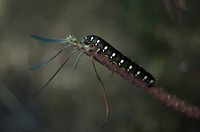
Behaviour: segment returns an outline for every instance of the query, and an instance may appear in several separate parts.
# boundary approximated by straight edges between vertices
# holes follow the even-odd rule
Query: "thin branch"
[[[126,73],[128,72],[123,69],[121,69],[115,64],[110,62],[109,59],[102,54],[97,53],[94,51],[86,51],[85,53],[89,56],[91,56],[95,58],[95,60],[96,60],[105,66],[113,72],[120,75],[123,78],[133,84],[136,85],[142,90],[147,93],[151,95],[156,99],[163,103],[169,107],[173,108],[173,109],[183,113],[190,117],[197,118],[195,119],[200,119],[200,110],[199,108],[188,103],[165,91],[161,88],[156,86],[154,87],[149,88],[145,83],[135,78],[134,75]]]

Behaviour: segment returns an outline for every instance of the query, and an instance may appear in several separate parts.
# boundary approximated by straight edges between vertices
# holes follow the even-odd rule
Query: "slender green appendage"
[[[54,55],[52,57],[40,64],[29,68],[28,70],[35,70],[40,68],[46,65],[54,59],[59,55],[65,50],[71,46],[75,45],[76,46],[66,59],[64,61],[62,64],[49,80],[46,82],[44,86],[36,91],[32,96],[33,99],[38,93],[39,93],[48,85],[61,69],[73,54],[75,54],[79,49],[77,45],[78,45],[78,43],[76,37],[75,37],[71,35],[68,36],[64,39],[52,39],[31,34],[31,37],[35,38],[36,40],[44,42],[57,43],[68,43],[68,45],[64,47],[64,48],[59,51]],[[76,68],[80,59],[80,56],[84,53],[80,53],[77,62],[76,61],[75,66]]]
[[[79,54],[77,57],[76,62],[75,60],[74,71],[76,69],[80,60],[81,55],[86,52],[84,52],[84,51],[80,53]]]
[[[32,37],[37,40],[40,41],[54,43],[68,43],[70,44],[66,46],[57,53],[47,60],[42,63],[29,68],[27,69],[30,70],[36,70],[45,66],[54,59],[61,53],[66,49],[73,45],[77,45],[78,42],[77,41],[76,37],[75,37],[71,35],[70,35],[64,39],[52,39],[44,37],[43,37],[36,35],[31,34],[31,38]]]
[[[45,88],[52,80],[57,74],[65,64],[69,59],[72,55],[78,51],[77,47],[76,49],[74,49],[64,61],[60,67],[58,69],[53,75],[46,83],[43,87],[36,91],[32,96],[32,98],[33,98]]]
[[[27,69],[32,71],[35,70],[36,70],[45,66],[59,55],[65,50],[71,46],[72,45],[68,45],[62,49],[50,58],[42,63],[29,68]]]
[[[77,45],[78,43],[76,37],[72,35],[67,36],[65,39],[53,39],[40,36],[32,34],[31,33],[31,37],[39,41],[51,43],[68,43],[73,45]]]
[[[52,39],[44,37],[39,36],[37,35],[31,34],[31,38],[32,37],[37,40],[39,41],[51,43],[65,43],[68,41],[65,39]]]
[[[37,35],[31,34],[31,38],[32,37],[37,40],[39,41],[51,43],[68,43],[70,44],[66,46],[50,58],[42,63],[31,67],[27,69],[30,70],[36,70],[45,66],[54,59],[66,49],[73,45],[73,44],[77,43],[77,42],[76,38],[71,35],[70,35],[64,39],[52,39],[44,37],[39,36]]]

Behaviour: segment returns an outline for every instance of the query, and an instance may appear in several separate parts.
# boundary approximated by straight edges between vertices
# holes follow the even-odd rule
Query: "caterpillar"
[[[98,54],[102,54],[107,58],[109,59],[111,63],[116,64],[120,69],[124,69],[128,74],[130,74],[134,75],[135,78],[143,82],[149,87],[150,87],[154,86],[155,82],[155,78],[148,72],[146,70],[135,63],[112,46],[107,42],[100,37],[96,35],[89,35],[85,37],[84,38],[79,44],[76,39],[72,36],[71,35],[65,39],[51,39],[42,37],[35,35],[30,35],[34,38],[40,41],[55,43],[55,42],[62,43],[70,43],[62,49],[56,54],[46,61],[41,64],[29,68],[29,70],[34,70],[44,66],[54,59],[55,58],[62,52],[66,49],[70,47],[70,46],[74,46],[75,47],[73,51],[67,59],[67,60],[76,52],[80,50],[83,50],[77,58],[76,63],[74,67],[75,68],[77,67],[80,57],[83,53],[86,53],[87,55],[87,51],[92,51],[90,50],[97,52]],[[96,59],[97,61],[99,60],[97,59]],[[66,63],[65,60],[64,63]]]
[[[88,35],[83,39],[83,43],[90,46],[90,47],[94,47],[98,53],[102,53],[112,62],[110,63],[114,63],[117,65],[121,68],[125,70],[130,74],[132,74],[138,79],[144,82],[148,85],[148,87],[154,86],[155,82],[155,78],[148,72],[144,69],[135,63],[127,57],[123,55],[123,54],[113,47],[108,43],[100,37],[99,37],[95,35]]]

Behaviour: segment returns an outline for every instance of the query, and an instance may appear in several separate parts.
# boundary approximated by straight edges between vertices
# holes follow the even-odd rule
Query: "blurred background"
[[[63,0],[36,0],[32,1],[28,0],[1,0],[0,3],[0,116],[0,132],[102,132],[176,132],[200,132],[200,121],[189,117],[170,108],[155,100],[149,95],[143,92],[117,75],[111,77],[111,71],[96,62],[97,69],[108,91],[110,104],[111,115],[109,120],[103,129],[99,128],[105,117],[105,107],[102,90],[101,86],[96,77],[90,58],[85,55],[82,56],[78,67],[74,72],[73,68],[77,54],[72,57],[65,66],[47,87],[30,102],[30,97],[35,91],[43,86],[58,68],[71,50],[68,50],[63,54],[43,68],[33,71],[28,71],[27,68],[40,63],[47,59],[57,52],[64,45],[39,42],[29,36],[35,34],[51,38],[55,38],[59,39],[72,34],[76,36],[78,40],[83,39],[86,35],[95,34],[103,38],[117,49],[143,67],[155,76],[159,83],[164,89],[193,104],[200,106],[200,33],[200,0],[128,0]]]

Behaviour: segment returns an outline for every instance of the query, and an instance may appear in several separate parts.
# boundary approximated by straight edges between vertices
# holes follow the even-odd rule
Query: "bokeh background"
[[[101,65],[96,63],[98,71],[108,91],[111,111],[111,118],[103,129],[99,128],[105,116],[105,107],[101,85],[96,78],[90,57],[83,55],[77,68],[74,72],[73,67],[77,55],[73,56],[59,73],[47,87],[30,102],[30,98],[33,93],[44,85],[61,64],[70,51],[68,50],[63,54],[43,68],[33,71],[27,71],[28,67],[41,63],[59,50],[64,45],[60,44],[51,44],[39,42],[30,37],[30,34],[36,34],[52,38],[63,38],[69,34],[73,34],[80,40],[85,36],[91,34],[95,34],[100,36],[110,43],[116,48],[146,69],[155,76],[159,83],[164,89],[193,104],[200,106],[200,14],[200,0],[194,0],[109,0],[41,0],[1,0],[0,3],[0,132],[7,132],[109,132],[196,132],[200,132],[200,121],[186,116],[167,107],[163,104],[155,100],[149,95],[143,92],[133,85],[128,83],[117,75],[111,76],[111,71]]]

